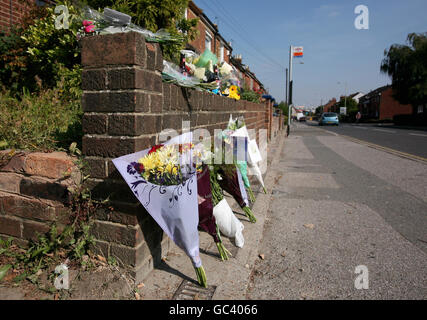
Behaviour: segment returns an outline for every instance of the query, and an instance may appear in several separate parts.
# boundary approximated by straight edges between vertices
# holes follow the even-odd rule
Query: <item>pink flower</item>
[[[92,25],[94,23],[92,21],[84,20],[83,21],[83,26],[86,26],[84,27]]]
[[[88,33],[94,32],[95,26],[93,25],[87,25],[89,26],[85,26],[84,30],[87,34]]]

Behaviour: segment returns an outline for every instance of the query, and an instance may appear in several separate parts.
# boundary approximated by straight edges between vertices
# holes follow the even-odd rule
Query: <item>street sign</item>
[[[344,107],[340,107],[340,114],[346,115],[346,109],[348,108]]]
[[[293,47],[293,57],[302,58],[303,56],[303,47]]]

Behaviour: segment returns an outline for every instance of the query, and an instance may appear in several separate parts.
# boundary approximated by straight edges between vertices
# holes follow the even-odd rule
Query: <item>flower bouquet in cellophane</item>
[[[217,142],[215,145],[222,145],[222,150],[215,150],[216,156],[222,157],[222,164],[214,164],[215,170],[218,176],[218,182],[221,188],[230,194],[236,201],[252,223],[256,222],[256,219],[249,206],[249,202],[248,198],[240,170],[238,169],[237,164],[242,156],[238,146],[245,144],[245,139],[239,139],[235,137],[231,137],[231,131],[224,130],[219,136],[214,136]]]
[[[148,212],[164,231],[191,259],[196,272],[199,284],[203,287],[207,287],[206,276],[199,253],[199,239],[198,230],[199,218],[198,211],[197,167],[193,162],[192,133],[190,132],[174,138],[163,144],[138,152],[118,158],[112,160],[114,164],[134,194]]]

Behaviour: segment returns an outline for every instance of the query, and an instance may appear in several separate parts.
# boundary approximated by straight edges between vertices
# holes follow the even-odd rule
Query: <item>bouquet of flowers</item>
[[[167,43],[182,43],[183,39],[183,36],[177,35],[173,36],[162,28],[155,33],[131,23],[131,16],[109,8],[104,9],[103,14],[87,6],[85,6],[82,11],[82,15],[83,21],[89,22],[93,27],[89,27],[83,23],[84,33],[80,33],[79,36],[84,36],[90,33],[99,34],[110,34],[134,31],[144,35],[145,39],[150,42]]]
[[[222,242],[220,232],[221,228],[218,227],[214,213],[214,206],[218,203],[214,201],[213,192],[214,192],[211,188],[210,176],[211,176],[209,168],[206,164],[203,164],[197,174],[198,195],[199,203],[199,227],[209,233],[213,238],[216,244],[222,260],[228,260],[228,255],[232,255],[224,246]]]
[[[245,137],[249,141],[247,151],[247,162],[241,161],[238,166],[242,174],[242,176],[245,186],[248,190],[251,201],[255,199],[254,195],[249,182],[248,175],[248,166],[251,173],[253,173],[263,188],[264,193],[267,193],[262,176],[258,163],[262,161],[262,158],[260,153],[255,139],[251,140],[244,121],[242,118],[238,118],[234,121],[230,115],[229,125],[228,123],[228,129],[234,131],[232,136],[237,137]]]
[[[230,238],[234,238],[235,246],[242,248],[244,244],[244,238],[242,232],[244,228],[243,224],[237,219],[229,205],[223,195],[222,190],[218,182],[218,174],[215,170],[215,167],[212,167],[210,171],[210,183],[212,191],[212,201],[214,206],[213,213],[216,219],[218,228],[224,235]]]
[[[214,144],[218,146],[221,142],[223,147],[220,155],[222,158],[222,165],[215,165],[215,169],[218,174],[219,179],[218,180],[219,184],[223,190],[227,191],[236,201],[243,210],[251,222],[256,222],[256,219],[249,206],[249,202],[240,170],[237,167],[237,162],[240,158],[237,152],[239,143],[238,139],[231,138],[232,131],[228,129],[225,130],[219,135],[215,137],[216,141],[221,141]],[[218,149],[214,151],[218,156]]]
[[[192,162],[192,133],[190,132],[169,140],[163,145],[159,145],[136,153],[113,159],[114,164],[134,194],[148,212],[164,231],[191,259],[200,285],[206,287],[206,275],[199,255],[199,237],[197,228],[199,223],[197,179],[196,164]]]

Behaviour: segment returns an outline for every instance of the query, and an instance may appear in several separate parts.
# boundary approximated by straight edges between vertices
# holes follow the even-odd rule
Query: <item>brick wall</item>
[[[29,8],[25,1],[21,0],[0,0],[0,31],[5,31],[9,30],[10,26],[13,25],[19,24],[25,13]]]
[[[384,120],[388,119],[392,120],[394,115],[408,114],[412,114],[412,105],[402,105],[396,100],[392,97],[392,88],[389,88],[381,93],[380,109],[379,114],[379,120]]]
[[[84,111],[83,128],[85,134],[83,138],[83,153],[90,165],[91,177],[88,182],[94,197],[104,198],[109,195],[115,213],[99,210],[93,231],[99,250],[107,256],[112,254],[130,268],[136,279],[142,280],[169,249],[170,241],[136,199],[115,168],[111,160],[117,157],[144,149],[159,142],[159,133],[166,129],[173,129],[178,133],[182,133],[182,121],[189,121],[192,129],[204,128],[213,134],[215,129],[224,129],[228,122],[230,115],[236,116],[243,115],[249,129],[256,129],[256,138],[260,138],[259,129],[267,129],[267,139],[272,138],[272,103],[261,104],[235,100],[162,82],[161,75],[163,57],[158,44],[146,43],[141,35],[132,32],[112,35],[89,37],[84,38],[82,44],[82,63],[84,68],[82,76],[83,94],[82,102]]]
[[[69,201],[70,192],[80,180],[80,172],[74,164],[74,159],[63,152],[43,153],[16,152],[10,150],[0,151],[0,237],[5,238],[12,237],[21,244],[25,245],[28,241],[37,239],[37,233],[43,234],[49,230],[51,223],[56,222],[60,228],[68,223],[69,211],[64,205]]]

